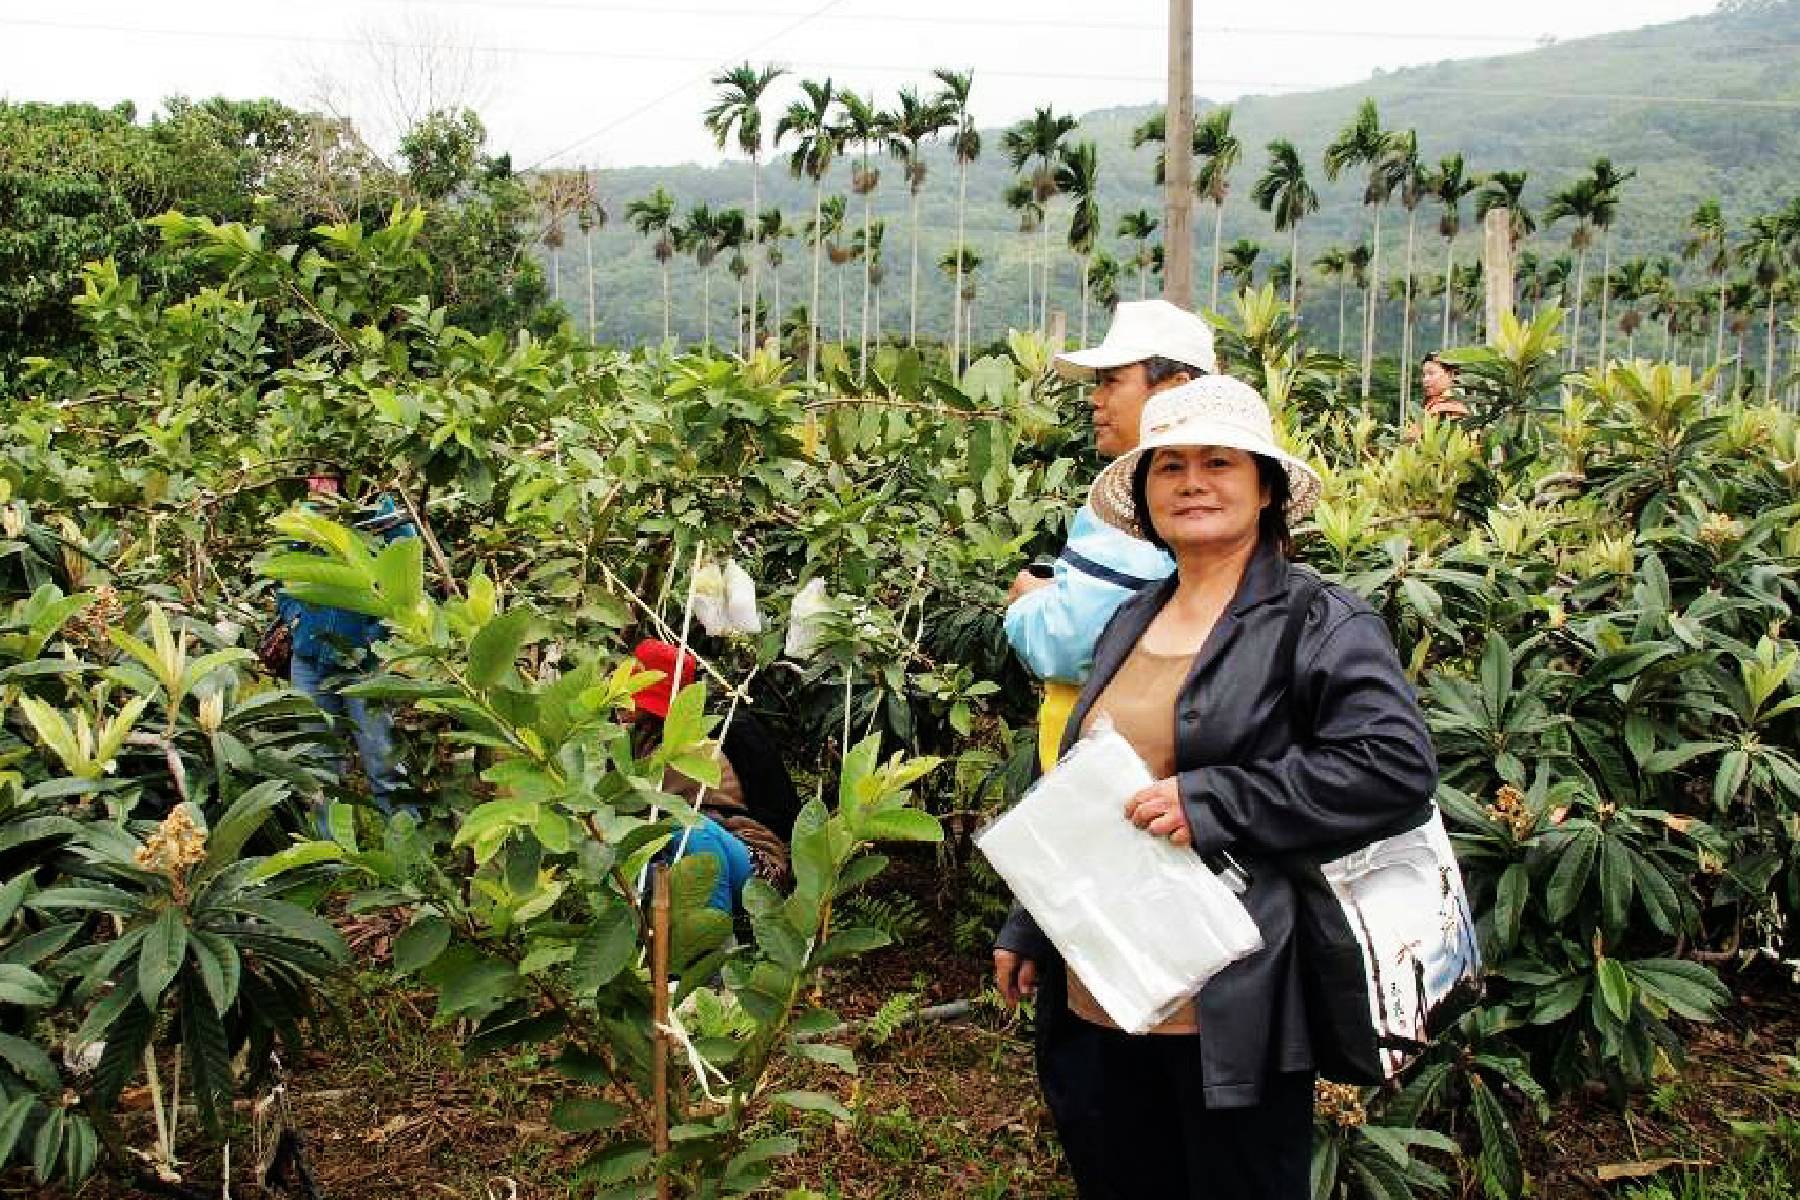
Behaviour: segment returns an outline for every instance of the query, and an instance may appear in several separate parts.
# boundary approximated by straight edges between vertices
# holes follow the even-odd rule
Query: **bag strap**
[[[1289,564],[1290,575],[1300,575],[1300,582],[1290,589],[1288,612],[1275,658],[1285,666],[1288,675],[1285,702],[1295,742],[1301,741],[1310,734],[1310,725],[1299,701],[1300,674],[1297,659],[1298,644],[1314,601],[1324,589],[1326,583],[1315,571],[1297,564]]]

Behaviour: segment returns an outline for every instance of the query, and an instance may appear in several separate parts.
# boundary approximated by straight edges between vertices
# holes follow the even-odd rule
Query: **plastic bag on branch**
[[[796,595],[791,606],[790,621],[784,644],[784,656],[796,660],[805,660],[815,652],[825,632],[825,618],[835,610],[823,579],[815,577],[802,587]]]
[[[690,590],[690,603],[694,617],[709,635],[756,634],[762,632],[762,624],[756,606],[755,585],[750,576],[732,559],[722,565],[708,561],[695,571]]]
[[[1194,852],[1137,828],[1123,813],[1127,799],[1154,781],[1146,765],[1125,739],[1108,726],[1087,735],[1010,810],[977,836],[977,845],[1112,1020],[1129,1033],[1145,1033],[1169,1017],[1220,970],[1262,947],[1260,932],[1236,895]]]

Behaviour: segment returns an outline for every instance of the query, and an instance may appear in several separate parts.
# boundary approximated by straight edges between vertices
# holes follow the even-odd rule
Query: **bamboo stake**
[[[671,1188],[662,1159],[669,1151],[668,1064],[669,1036],[666,1030],[669,1019],[669,953],[670,907],[667,867],[657,863],[652,876],[652,966],[654,1033],[652,1069],[653,1106],[653,1147],[658,1159],[656,1170],[656,1193],[658,1200],[670,1200]]]

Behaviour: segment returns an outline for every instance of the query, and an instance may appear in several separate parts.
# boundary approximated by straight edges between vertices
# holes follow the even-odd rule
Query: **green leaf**
[[[34,1141],[32,1158],[34,1174],[40,1183],[48,1183],[53,1176],[55,1165],[61,1154],[67,1119],[67,1111],[59,1106],[47,1109]]]
[[[799,1043],[792,1048],[794,1053],[800,1057],[837,1068],[852,1076],[858,1074],[859,1068],[851,1051],[846,1047],[817,1043]]]
[[[1524,1184],[1522,1156],[1513,1127],[1502,1105],[1491,1089],[1479,1077],[1470,1081],[1471,1097],[1481,1144],[1479,1161],[1483,1186],[1491,1200],[1511,1200],[1520,1195]]]
[[[250,872],[249,881],[254,883],[270,879],[286,872],[321,863],[344,861],[345,849],[334,841],[313,840],[300,842],[284,850],[261,860]]]
[[[12,1004],[27,1007],[42,1007],[55,1003],[56,989],[52,987],[36,972],[22,965],[0,964],[0,1003]]]
[[[39,1046],[13,1034],[0,1032],[0,1058],[21,1077],[29,1081],[48,1094],[59,1092],[61,1085],[58,1073],[48,1054]]]
[[[1625,927],[1634,888],[1634,877],[1629,856],[1631,852],[1617,837],[1603,836],[1600,841],[1599,860],[1599,874],[1603,921],[1607,930],[1615,934]]]
[[[430,965],[449,945],[452,930],[449,921],[437,914],[427,913],[417,919],[394,939],[391,950],[393,967],[400,975],[412,974]]]
[[[1624,966],[1625,972],[1637,986],[1678,1014],[1691,1020],[1708,1021],[1717,1019],[1720,1011],[1731,1002],[1732,994],[1706,966],[1685,960],[1672,959],[1646,959],[1627,962]]]
[[[138,980],[140,994],[146,1007],[156,1010],[163,993],[179,972],[185,957],[188,943],[188,932],[183,912],[174,905],[162,910],[150,926],[139,951]]]
[[[201,930],[192,931],[190,947],[202,970],[202,980],[217,1012],[223,1017],[237,997],[241,981],[241,959],[236,947],[229,939],[219,934]]]
[[[423,598],[423,543],[418,537],[401,537],[388,544],[376,557],[372,566],[372,574],[382,594],[390,603],[394,614],[410,613]]]
[[[884,931],[870,927],[860,927],[840,931],[832,934],[815,957],[815,965],[824,965],[844,958],[858,956],[890,945],[893,939]]]
[[[211,873],[237,860],[244,845],[289,795],[287,785],[281,780],[267,780],[241,793],[208,832],[205,870]]]
[[[432,971],[439,988],[438,1011],[440,1016],[471,1015],[480,1016],[497,1007],[516,993],[519,981],[515,969],[508,963],[476,954],[449,970],[442,969],[452,955],[441,955]]]
[[[1552,921],[1560,922],[1567,918],[1580,900],[1590,875],[1598,848],[1599,832],[1590,826],[1575,831],[1566,841],[1558,858],[1546,892],[1547,913]]]
[[[8,1161],[17,1145],[28,1116],[37,1104],[36,1098],[28,1094],[21,1094],[10,1101],[0,1112],[0,1165]]]
[[[1519,862],[1507,867],[1496,886],[1493,919],[1495,934],[1499,949],[1504,953],[1517,943],[1522,912],[1529,897],[1530,880],[1526,867]]]
[[[27,871],[8,882],[4,887],[0,887],[0,928],[9,923],[22,905],[25,897],[33,885],[33,879],[31,873]]]
[[[1596,973],[1602,1001],[1613,1016],[1623,1022],[1629,1017],[1635,992],[1635,988],[1623,965],[1619,961],[1603,957],[1596,963]]]
[[[618,1103],[598,1098],[576,1098],[558,1101],[552,1108],[551,1121],[559,1129],[565,1132],[577,1134],[593,1133],[614,1127],[626,1114],[626,1109]]]
[[[814,1091],[796,1090],[777,1093],[771,1097],[771,1104],[800,1110],[826,1113],[843,1122],[852,1122],[855,1118],[836,1097]]]
[[[510,609],[483,625],[470,641],[468,663],[470,681],[478,687],[487,688],[499,685],[511,677],[516,660],[531,631],[535,616],[530,608],[519,606]]]
[[[921,810],[909,808],[902,808],[869,813],[864,816],[857,831],[863,839],[873,842],[909,842],[940,843],[943,839],[943,829],[937,818]]]
[[[571,985],[578,995],[585,997],[593,994],[616,978],[636,958],[638,923],[629,908],[620,902],[600,913],[578,943],[570,966]]]

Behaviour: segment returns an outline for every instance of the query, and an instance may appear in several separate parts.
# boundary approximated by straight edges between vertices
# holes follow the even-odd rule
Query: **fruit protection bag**
[[[1170,1016],[1220,970],[1262,947],[1260,932],[1232,889],[1192,850],[1136,828],[1123,813],[1128,798],[1154,781],[1145,763],[1116,730],[1097,727],[1031,788],[1018,804],[977,835],[978,847],[1109,1016],[1124,1031],[1143,1034]]]

